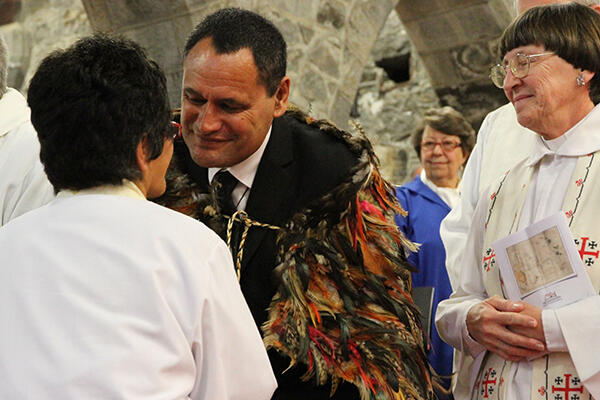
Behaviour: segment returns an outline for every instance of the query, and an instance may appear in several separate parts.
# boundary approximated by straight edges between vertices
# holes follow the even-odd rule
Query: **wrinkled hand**
[[[491,351],[510,361],[519,361],[540,356],[546,350],[541,321],[541,311],[535,307],[522,302],[514,302],[497,296],[493,296],[471,307],[467,315],[467,327],[470,335],[479,343]],[[539,310],[539,319],[536,315]]]

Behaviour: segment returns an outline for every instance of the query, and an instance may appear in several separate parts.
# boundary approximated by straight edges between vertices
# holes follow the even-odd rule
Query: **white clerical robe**
[[[446,251],[446,267],[453,290],[457,287],[462,267],[462,259],[477,200],[485,192],[489,185],[493,183],[512,166],[527,156],[538,136],[532,131],[521,126],[517,121],[516,113],[512,104],[508,103],[489,113],[484,120],[478,132],[476,144],[465,167],[459,187],[461,195],[458,203],[442,221],[440,225],[440,235]],[[456,398],[463,398],[468,396],[468,376],[458,369],[456,363],[461,357],[455,357],[455,376],[453,380],[453,392]]]
[[[147,201],[130,181],[125,186],[100,188],[73,193],[61,192],[56,200],[12,221],[0,230],[0,399],[211,399],[269,399],[276,388],[276,382],[261,338],[240,290],[229,251],[219,237],[198,221]]]
[[[535,166],[517,229],[521,229],[560,210],[579,157],[600,150],[600,106],[597,106],[581,121],[562,136],[551,141],[543,141],[540,137],[535,143],[531,154],[526,161],[527,165]],[[438,305],[436,316],[436,325],[442,338],[457,349],[479,358],[483,356],[484,348],[469,336],[466,325],[466,315],[473,305],[489,297],[484,286],[480,264],[483,247],[484,226],[488,211],[488,202],[493,196],[491,191],[481,196],[476,207],[463,258],[459,284],[452,296]],[[600,349],[600,296],[596,295],[571,305],[555,310],[544,310],[542,314],[544,332],[549,351],[568,351],[586,389],[596,398],[600,398],[600,362],[592,349]],[[531,399],[531,387],[532,362],[512,363],[510,378],[506,384],[506,399]],[[583,210],[593,216],[597,210]],[[473,377],[478,371],[472,371]]]
[[[453,289],[457,287],[462,266],[461,261],[473,215],[478,198],[485,192],[489,185],[493,183],[512,166],[529,155],[537,137],[535,133],[518,124],[513,104],[509,103],[486,115],[477,135],[477,142],[468,160],[459,186],[460,196],[460,201],[443,220],[440,226],[440,233],[446,252],[446,266]]]
[[[49,202],[54,198],[54,191],[44,172],[39,156],[40,147],[36,133],[30,121],[30,112],[25,99],[19,92],[9,87],[7,91],[0,99],[0,226],[26,212]]]

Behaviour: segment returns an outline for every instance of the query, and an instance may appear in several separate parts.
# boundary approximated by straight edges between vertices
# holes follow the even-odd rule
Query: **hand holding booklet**
[[[559,212],[497,241],[492,244],[503,282],[507,298],[517,301],[524,301],[543,309],[558,308],[595,294],[593,287],[577,250],[564,213]]]

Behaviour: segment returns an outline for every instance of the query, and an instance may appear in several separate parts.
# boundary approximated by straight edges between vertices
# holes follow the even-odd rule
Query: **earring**
[[[585,80],[583,75],[581,74],[579,74],[576,79],[577,85],[580,86],[585,86]]]

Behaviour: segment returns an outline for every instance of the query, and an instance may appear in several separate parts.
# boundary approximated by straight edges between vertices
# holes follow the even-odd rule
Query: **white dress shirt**
[[[253,182],[261,159],[270,138],[272,126],[271,125],[260,147],[250,156],[236,165],[223,169],[230,172],[238,181],[238,182],[231,195],[233,203],[238,211],[245,210]],[[223,168],[208,168],[208,177],[210,183],[214,177],[214,176]]]

